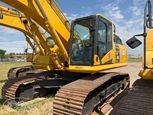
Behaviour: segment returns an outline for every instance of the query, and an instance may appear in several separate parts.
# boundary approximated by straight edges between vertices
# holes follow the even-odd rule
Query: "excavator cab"
[[[93,66],[96,60],[96,62],[99,62],[112,48],[112,23],[100,15],[98,14],[96,15],[88,16],[86,17],[77,19],[72,22],[72,28],[71,26],[72,31],[70,39],[70,64],[73,65],[86,65]],[[93,58],[96,57],[96,59]]]

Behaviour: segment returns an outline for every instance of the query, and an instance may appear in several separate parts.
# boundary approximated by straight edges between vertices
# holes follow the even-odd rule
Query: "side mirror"
[[[28,51],[27,47],[24,52],[27,53]]]
[[[129,47],[133,49],[137,47],[143,43],[134,36],[132,38],[127,41],[126,42],[126,43]]]
[[[1,13],[0,15],[0,19],[3,19],[3,15]]]

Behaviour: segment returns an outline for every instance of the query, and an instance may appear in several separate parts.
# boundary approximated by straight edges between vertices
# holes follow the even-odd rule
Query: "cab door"
[[[109,57],[111,58],[108,57],[110,54],[106,57],[108,58],[104,59],[104,56],[105,58],[107,53],[108,55],[108,53],[112,48],[112,24],[108,21],[105,19],[101,17],[99,17],[97,27],[97,54],[100,60],[100,63],[101,65],[104,64],[112,63],[111,56]]]

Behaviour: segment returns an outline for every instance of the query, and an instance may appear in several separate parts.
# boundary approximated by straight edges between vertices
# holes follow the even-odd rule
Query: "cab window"
[[[100,59],[106,54],[106,41],[107,43],[106,38],[107,37],[106,34],[107,31],[106,30],[107,28],[105,23],[100,20],[98,24],[98,34],[97,32],[98,36],[98,52],[97,52]]]

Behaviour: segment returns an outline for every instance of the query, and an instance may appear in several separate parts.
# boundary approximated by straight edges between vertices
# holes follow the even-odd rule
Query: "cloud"
[[[69,15],[65,13],[64,14],[67,18],[70,22],[71,21],[77,18],[78,18],[78,14],[71,14]]]
[[[0,49],[6,50],[7,52],[5,53],[16,52],[14,53],[19,53],[24,52],[25,47],[26,49],[27,43],[26,41],[14,41],[12,42],[0,42]]]
[[[0,36],[0,41],[5,41],[9,40],[8,37],[7,37],[3,35]]]
[[[17,30],[6,27],[2,26],[0,26],[0,33],[2,33],[4,35],[9,35],[7,34],[11,35],[9,34],[18,35],[22,33],[18,31]]]
[[[107,17],[114,21],[117,22],[118,22],[124,19],[124,17],[119,6],[118,5],[120,2],[120,0],[115,0],[114,2],[110,3],[107,5],[101,8],[104,10],[106,16],[109,16]]]
[[[2,26],[0,26],[0,35],[1,33],[0,40],[0,49],[6,50],[7,51],[6,53],[14,52],[17,53],[23,53],[25,48],[27,47],[27,42],[25,40],[25,36],[22,34],[23,33],[17,30]]]
[[[132,6],[130,9],[132,14],[135,16],[138,16],[142,15],[142,9],[138,8],[138,6]]]
[[[92,14],[92,11],[88,10],[90,11],[83,14],[70,14],[64,13],[64,14],[69,21],[70,22],[75,19],[78,18],[88,16]]]
[[[134,4],[141,5],[143,4],[144,5],[146,1],[147,0],[133,0]]]

